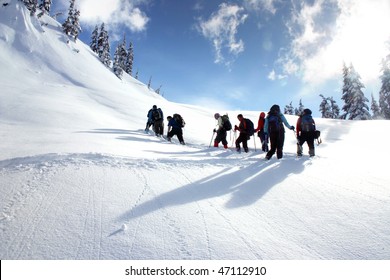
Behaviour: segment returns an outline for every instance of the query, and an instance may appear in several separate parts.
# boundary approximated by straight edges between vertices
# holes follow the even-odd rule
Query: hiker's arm
[[[286,126],[288,128],[291,130],[294,130],[295,128],[295,127],[290,125],[287,120],[283,114],[280,115],[282,116],[280,116],[283,122]]]

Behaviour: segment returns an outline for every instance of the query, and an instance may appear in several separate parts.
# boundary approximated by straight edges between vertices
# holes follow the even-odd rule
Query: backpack
[[[268,119],[268,133],[280,132],[279,131],[284,128],[283,127],[282,121],[280,117],[279,113],[272,113],[267,117]]]
[[[223,115],[222,118],[222,126],[225,131],[230,131],[232,128],[231,122],[230,121],[228,115]]]
[[[301,131],[309,132],[311,131],[315,131],[315,124],[313,119],[311,115],[307,114],[306,114],[301,117]]]
[[[183,118],[182,118],[180,114],[173,114],[173,118],[177,123],[180,127],[184,127],[185,126],[185,122]]]
[[[247,135],[249,136],[253,136],[253,135],[255,131],[253,122],[249,119],[245,119],[246,123]]]
[[[152,119],[154,120],[158,120],[162,119],[162,114],[161,109],[153,109],[152,114]]]

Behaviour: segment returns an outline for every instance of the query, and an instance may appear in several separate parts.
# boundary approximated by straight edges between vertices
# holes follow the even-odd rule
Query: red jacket
[[[255,131],[257,132],[263,129],[264,127],[265,118],[265,114],[266,113],[262,112],[259,117],[258,124],[258,125]]]

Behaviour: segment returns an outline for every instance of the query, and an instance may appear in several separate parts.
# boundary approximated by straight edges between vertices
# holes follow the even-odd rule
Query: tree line
[[[343,82],[341,93],[341,100],[343,101],[343,105],[340,109],[333,97],[326,97],[322,94],[319,95],[322,100],[319,106],[319,111],[321,114],[322,118],[353,120],[389,119],[390,119],[390,54],[382,60],[380,81],[381,79],[381,88],[379,92],[379,104],[375,99],[373,94],[371,94],[371,105],[369,108],[369,101],[364,95],[363,90],[365,87],[358,72],[355,69],[352,63],[348,66],[344,63],[342,68]],[[292,105],[292,102],[284,107],[284,114],[301,115],[305,107],[303,105],[301,99],[297,108]]]

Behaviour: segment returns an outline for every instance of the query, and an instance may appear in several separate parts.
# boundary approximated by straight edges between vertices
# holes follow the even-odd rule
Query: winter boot
[[[297,156],[300,157],[302,156],[302,151],[303,153],[302,149],[303,150],[301,145],[297,143]]]
[[[310,148],[312,149],[309,149],[309,153],[310,157],[316,156],[315,155],[315,153],[314,148]]]
[[[224,144],[224,149],[228,149],[228,145],[226,144]]]
[[[218,147],[219,143],[218,145],[218,142],[215,141],[214,143],[214,147]]]

